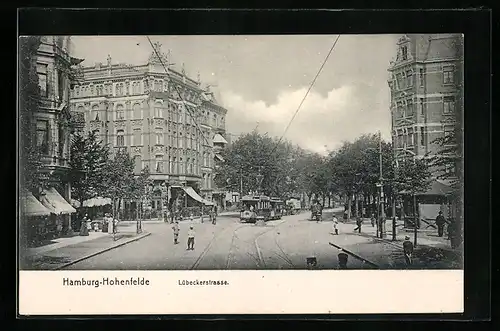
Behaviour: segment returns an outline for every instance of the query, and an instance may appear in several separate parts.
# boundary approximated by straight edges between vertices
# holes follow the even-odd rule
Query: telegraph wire
[[[328,60],[338,41],[340,37],[340,35],[338,35],[323,62],[316,75],[310,85],[298,107],[290,121],[285,129],[284,133],[282,135],[271,152],[271,156],[273,154],[275,150],[281,142],[283,138],[286,134],[288,130],[302,106],[309,93],[314,85],[322,70]]]
[[[180,98],[182,103],[188,112],[189,115],[192,119],[200,134],[205,140],[206,141],[208,146],[210,146],[210,144],[204,133],[199,126],[196,119],[194,117],[191,112],[190,105],[189,106],[183,98],[182,95],[176,85],[175,84],[173,85]],[[153,50],[157,56],[159,60],[167,75],[169,75],[168,70],[156,48],[149,37],[150,36],[146,36],[147,39]]]

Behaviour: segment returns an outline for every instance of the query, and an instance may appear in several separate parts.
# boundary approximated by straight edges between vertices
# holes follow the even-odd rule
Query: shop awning
[[[225,139],[221,134],[216,134],[213,139],[213,143],[217,143],[228,144],[228,143]]]
[[[84,201],[83,206],[86,207],[96,207],[100,206],[111,205],[112,203],[111,199],[109,198],[95,197],[97,198],[92,198]]]
[[[58,214],[67,214],[76,213],[76,208],[72,207],[53,187],[44,191],[40,198],[40,202],[48,209],[53,213]]]
[[[215,157],[222,162],[224,162],[224,158],[220,155],[219,154],[215,154]]]
[[[184,186],[186,187],[182,187],[182,188],[186,193],[187,194],[196,201],[197,201],[205,205],[212,206],[210,205],[214,205],[212,202],[202,198],[203,197],[199,196],[193,188],[189,186]]]
[[[23,205],[24,210],[23,211],[25,216],[33,217],[36,216],[45,216],[50,215],[51,211],[44,206],[33,196],[31,192],[24,192],[22,196],[21,197],[21,202]]]

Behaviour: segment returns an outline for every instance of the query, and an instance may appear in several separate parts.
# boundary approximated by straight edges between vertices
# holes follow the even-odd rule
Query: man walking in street
[[[356,219],[356,223],[357,227],[353,230],[355,231],[359,231],[357,232],[361,233],[362,219],[358,216]]]
[[[414,247],[412,241],[411,243],[410,238],[409,236],[405,236],[405,240],[403,243],[403,248],[405,259],[405,261],[407,265],[411,265],[413,261],[412,260],[412,256]]]
[[[190,228],[188,232],[188,235],[187,250],[194,250],[194,248],[195,232],[193,226],[190,226]]]
[[[172,226],[174,237],[174,244],[178,244],[178,238],[180,230],[178,221],[175,221],[174,225]]]
[[[438,236],[441,237],[443,236],[444,228],[446,221],[443,215],[442,216],[442,211],[439,211],[438,215],[436,218],[436,224],[438,228]]]

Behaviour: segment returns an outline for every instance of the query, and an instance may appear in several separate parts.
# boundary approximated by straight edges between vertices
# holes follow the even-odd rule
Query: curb
[[[346,249],[331,242],[329,242],[330,245],[347,253],[351,255],[376,268],[379,269],[379,266],[376,264],[354,253],[353,252]]]
[[[85,256],[64,264],[51,269],[52,270],[59,270],[64,268],[95,256],[111,250],[113,249],[127,244],[144,238],[152,234],[148,232],[118,244],[99,251]]]

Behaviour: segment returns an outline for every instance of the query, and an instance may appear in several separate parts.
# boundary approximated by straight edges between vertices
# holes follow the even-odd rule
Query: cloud
[[[330,150],[338,148],[344,140],[353,140],[365,133],[374,133],[381,128],[390,127],[390,121],[389,110],[385,108],[384,92],[367,85],[345,85],[331,90],[324,96],[312,90],[307,97],[284,137],[302,147],[322,154]],[[277,102],[267,105],[263,100],[246,100],[241,94],[228,90],[221,92],[221,103],[228,111],[226,123],[226,128],[229,133],[243,133],[251,131],[258,126],[258,131],[273,136],[281,136],[297,109],[306,92],[306,87],[294,90],[285,90],[278,94]],[[389,132],[383,132],[385,138],[390,137]]]

